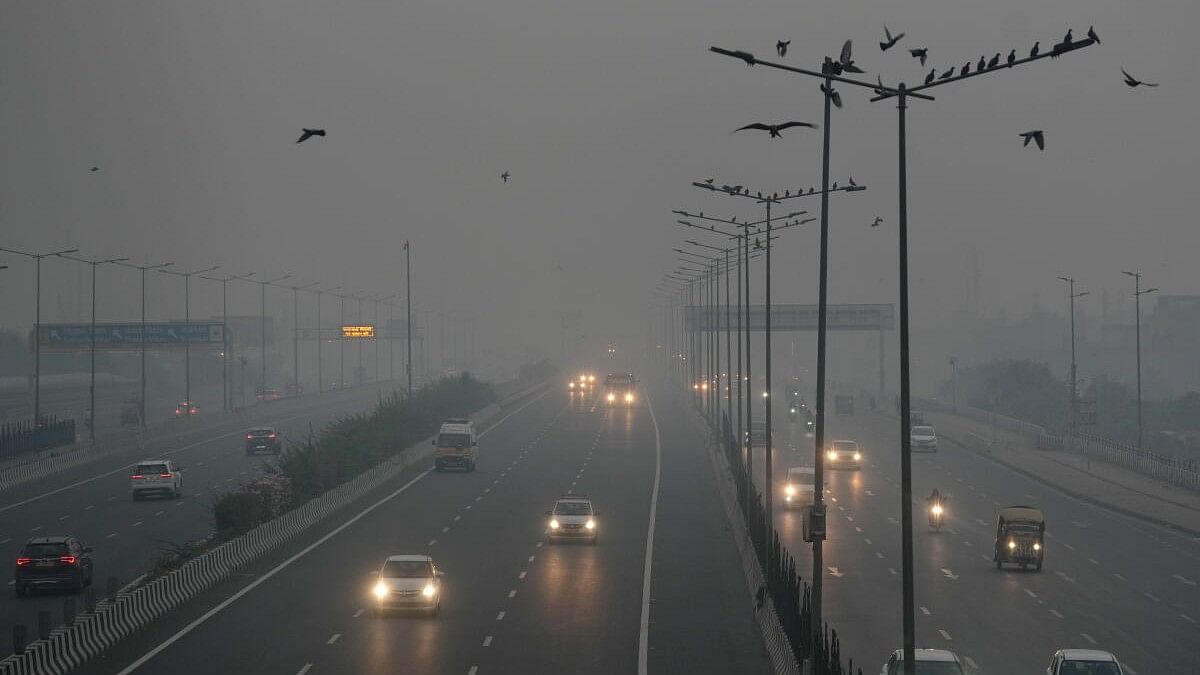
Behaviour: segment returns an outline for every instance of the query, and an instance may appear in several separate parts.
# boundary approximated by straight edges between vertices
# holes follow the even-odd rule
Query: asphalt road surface
[[[770,670],[734,545],[716,501],[702,434],[675,403],[665,399],[616,410],[553,390],[514,411],[484,434],[476,473],[437,473],[418,466],[304,536],[124,643],[84,669],[96,673],[368,673],[638,673],[640,659],[655,673],[766,673]],[[373,574],[388,554],[429,553],[445,573],[441,615],[403,614],[376,617],[369,610]],[[588,494],[598,511],[598,543],[546,543],[546,513],[559,495]],[[655,556],[647,561],[647,537],[655,512]]]
[[[1041,673],[1058,648],[1096,648],[1115,652],[1131,673],[1200,673],[1200,540],[1120,515],[1073,498],[942,439],[939,453],[914,453],[913,470],[917,646],[955,650],[973,673]],[[865,446],[864,469],[827,471],[828,539],[825,545],[825,618],[842,636],[842,652],[867,672],[876,672],[892,650],[901,647],[899,422],[862,411],[854,416],[831,416],[827,439],[853,439]],[[1039,506],[1047,517],[1045,566],[1041,572],[1008,566],[996,571],[991,558],[996,510],[1015,503]],[[785,420],[777,426],[776,495],[781,497],[787,467],[812,464],[812,438]],[[776,501],[776,526],[802,569],[811,570],[811,547],[801,539],[801,511],[786,511]],[[936,487],[949,498],[947,526],[938,533],[928,528],[924,498]],[[757,451],[756,472],[761,482],[762,450]]]

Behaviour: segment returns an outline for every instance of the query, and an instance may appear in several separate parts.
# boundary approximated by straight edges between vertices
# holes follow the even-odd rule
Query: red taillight
[[[76,556],[67,555],[65,556],[60,556],[59,561],[65,564],[72,565],[76,564],[77,559]]]
[[[169,473],[164,473],[159,475],[162,478],[171,478],[173,474]]]
[[[275,433],[271,433],[269,436],[269,438],[276,438],[276,434]]]
[[[247,434],[246,437],[248,440],[252,440],[253,439],[253,435],[251,434]]]
[[[130,477],[134,480],[142,479],[145,477],[142,475],[133,475]]]
[[[16,564],[19,566],[24,566],[30,564],[33,560],[30,558],[24,557],[20,557],[16,559]]]

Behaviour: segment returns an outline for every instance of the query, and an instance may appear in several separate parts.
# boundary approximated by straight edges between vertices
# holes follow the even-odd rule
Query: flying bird
[[[1089,26],[1087,34],[1088,37],[1093,40],[1096,44],[1100,44],[1101,42],[1094,30],[1094,26]]]
[[[885,33],[885,41],[879,43],[881,51],[886,51],[892,47],[901,39],[906,35],[902,32],[895,36],[891,34],[886,25],[884,25]]]
[[[95,166],[94,166],[89,169],[90,172],[95,172],[99,171],[99,167]]]
[[[502,178],[503,182],[507,183],[511,174],[507,170],[501,174],[500,177]]]
[[[1028,146],[1031,140],[1036,142],[1039,150],[1044,150],[1044,135],[1042,130],[1032,130],[1019,134],[1024,140],[1023,147]]]
[[[864,71],[855,64],[851,56],[852,48],[852,40],[847,40],[844,44],[840,54],[839,62],[843,71],[853,73],[863,73]]]
[[[914,57],[919,59],[922,66],[926,65],[927,55],[927,48],[915,48],[909,50],[910,54]]]
[[[840,93],[836,90],[830,87],[827,92],[834,106],[838,108],[842,108],[842,101],[840,97]],[[822,83],[819,87],[824,94],[826,91],[826,86]]]
[[[1156,87],[1160,84],[1151,82],[1141,81],[1135,78],[1122,68],[1121,71],[1125,77],[1124,81],[1129,87],[1133,88],[1139,86]]]
[[[1016,59],[1015,49],[1012,49],[1007,57],[1007,64],[1010,68],[1012,66]]]
[[[1001,55],[998,51],[993,58],[988,61],[987,65],[988,69],[996,68],[999,63]]]
[[[931,70],[925,79],[925,84],[929,84],[933,82],[936,76],[936,69],[931,69]]]
[[[1036,57],[1039,52],[1040,41],[1036,41],[1030,52],[1030,58]]]
[[[791,40],[786,41],[777,41],[776,47],[778,55],[781,57],[785,56],[789,47]]]
[[[734,131],[749,130],[760,130],[767,131],[770,138],[781,138],[781,132],[786,129],[799,126],[816,129],[817,125],[806,122],[791,121],[777,124],[757,123],[749,124]]]
[[[302,134],[296,142],[297,143],[301,143],[314,136],[318,136],[325,137],[327,132],[323,129],[316,129],[302,128]]]
[[[871,224],[871,227],[878,227],[881,223],[882,225],[883,220],[880,216],[876,216],[874,220]]]

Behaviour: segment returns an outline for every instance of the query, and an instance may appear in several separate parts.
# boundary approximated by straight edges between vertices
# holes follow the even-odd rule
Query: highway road
[[[770,670],[734,545],[713,494],[714,479],[703,449],[704,435],[670,399],[614,410],[552,390],[513,412],[483,434],[477,473],[435,473],[418,466],[332,519],[327,531],[313,532],[124,643],[83,670],[94,673],[173,673],[252,672],[318,675],[322,673],[638,673],[641,659],[651,672],[764,673]],[[369,610],[373,574],[387,554],[428,553],[445,573],[441,615],[404,614],[375,617]],[[597,544],[545,542],[546,510],[566,493],[587,494],[595,503],[600,534]],[[656,530],[653,558],[647,559],[647,542],[652,521]]]
[[[211,503],[214,496],[235,487],[238,482],[258,475],[271,456],[245,456],[243,428],[220,431],[198,431],[174,442],[148,442],[144,448],[132,448],[47,478],[11,488],[0,495],[0,554],[12,566],[23,543],[30,537],[69,534],[94,547],[97,597],[103,597],[107,576],[115,576],[122,585],[146,571],[166,543],[180,543],[206,536],[212,529]],[[366,410],[378,401],[379,388],[371,387],[331,393],[301,409],[267,416],[267,422],[276,425],[286,438],[297,438],[344,414]],[[153,499],[132,502],[129,490],[131,464],[141,459],[168,456],[184,468],[184,496],[179,500]],[[0,594],[0,643],[4,654],[11,653],[12,624],[24,623],[35,638],[39,610],[50,610],[54,626],[62,622],[64,593],[47,591],[24,598],[15,597],[9,575],[7,592]],[[82,597],[77,598],[77,607],[82,607]]]
[[[917,646],[953,649],[974,673],[1042,673],[1055,649],[1071,647],[1104,649],[1116,653],[1132,673],[1200,673],[1200,540],[1120,515],[1066,495],[943,439],[939,453],[915,453],[913,462]],[[864,445],[867,464],[862,471],[828,471],[829,539],[825,546],[825,618],[842,635],[842,653],[873,673],[901,643],[899,442],[898,421],[861,411],[857,415],[831,417],[829,439],[855,439]],[[998,572],[991,560],[995,515],[1000,506],[1030,504],[1042,508],[1048,521],[1045,566],[1041,573],[1008,566]],[[776,430],[781,449],[776,458],[777,496],[788,466],[811,465],[812,439],[785,420]],[[776,527],[803,570],[811,570],[811,547],[802,541],[800,511],[786,512],[776,503]],[[949,497],[947,526],[937,534],[927,527],[924,498],[936,487]]]

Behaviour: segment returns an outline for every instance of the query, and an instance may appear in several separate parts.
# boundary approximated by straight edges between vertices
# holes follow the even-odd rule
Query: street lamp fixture
[[[1133,278],[1135,282],[1135,290],[1133,294],[1135,301],[1136,363],[1137,409],[1138,443],[1137,448],[1142,448],[1144,438],[1141,369],[1140,324],[1140,296],[1156,292],[1158,288],[1153,288],[1142,290],[1140,286],[1141,273],[1124,271],[1122,273]]]

